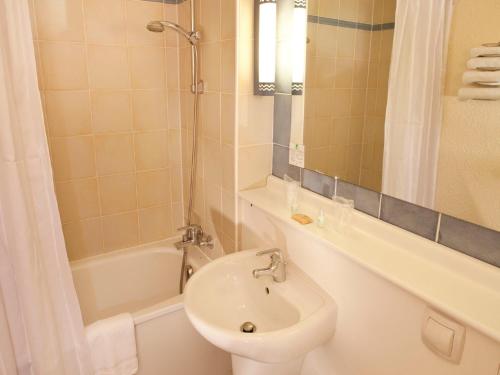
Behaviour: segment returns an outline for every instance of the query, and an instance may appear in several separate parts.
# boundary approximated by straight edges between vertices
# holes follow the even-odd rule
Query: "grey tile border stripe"
[[[312,23],[316,23],[325,25],[336,26],[346,28],[357,29],[369,31],[379,31],[391,29],[394,29],[395,23],[374,24],[370,24],[351,21],[332,18],[310,15],[308,15],[308,22]]]
[[[481,260],[500,268],[500,232],[486,228],[443,214],[441,220],[438,239],[438,243],[459,251],[463,253]]]
[[[291,128],[289,124],[291,123],[292,99],[292,95],[288,94],[275,94],[274,99],[274,120],[273,143],[277,144],[282,146],[289,147],[290,143]]]
[[[340,180],[338,180],[337,185],[337,195],[347,199],[350,199],[354,201],[354,207],[358,210],[363,212],[371,216],[378,218],[379,213],[380,199],[380,193]]]
[[[401,200],[388,196],[382,195],[380,219],[384,221],[416,234],[433,241],[435,240],[439,216],[438,212]]]
[[[334,196],[335,192],[335,179],[329,176],[321,174],[311,170],[303,169],[301,185],[304,188],[313,192],[321,195],[330,199]]]
[[[301,181],[302,169],[298,167],[289,164],[289,147],[286,147],[275,144],[273,144],[273,150],[272,173],[273,175],[280,178],[283,178],[285,174],[297,181]]]

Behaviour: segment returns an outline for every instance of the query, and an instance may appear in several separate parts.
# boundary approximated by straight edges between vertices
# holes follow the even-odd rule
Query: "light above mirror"
[[[256,30],[258,34],[256,37],[256,70],[255,95],[273,95],[275,90],[276,60],[276,9],[277,7],[276,0],[256,0],[256,10],[255,14],[256,20]]]

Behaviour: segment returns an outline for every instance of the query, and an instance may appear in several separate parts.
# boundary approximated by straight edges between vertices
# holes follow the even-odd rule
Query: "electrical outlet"
[[[301,144],[290,143],[289,152],[289,164],[304,168],[305,156],[305,145]]]

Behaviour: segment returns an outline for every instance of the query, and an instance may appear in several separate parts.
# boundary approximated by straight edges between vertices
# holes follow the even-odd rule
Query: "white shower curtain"
[[[65,375],[91,374],[90,360],[78,303],[72,280],[64,244],[52,179],[52,175],[37,83],[35,61],[27,0],[0,0],[0,374]]]
[[[382,189],[383,193],[430,208],[434,207],[437,168],[442,117],[442,98],[447,51],[447,43],[453,7],[453,0],[397,0],[395,32],[392,55],[385,126],[383,176]]]

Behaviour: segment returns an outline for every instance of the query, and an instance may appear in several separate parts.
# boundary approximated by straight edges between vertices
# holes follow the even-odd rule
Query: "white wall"
[[[311,236],[300,233],[245,201],[240,200],[241,240],[243,249],[259,246],[275,246],[287,251],[289,258],[299,266],[334,298],[338,306],[338,317],[335,336],[324,346],[309,354],[305,362],[302,375],[465,375],[497,375],[500,362],[500,344],[469,328],[466,331],[466,340],[462,359],[459,365],[452,364],[433,354],[422,342],[420,336],[421,324],[426,306],[424,302],[391,283],[367,270],[340,254],[332,247],[323,243]]]

